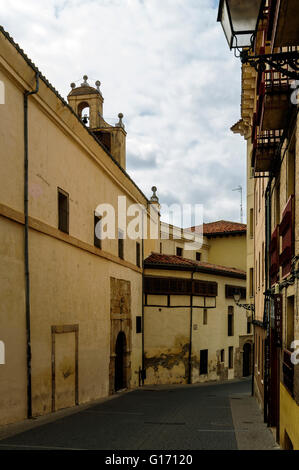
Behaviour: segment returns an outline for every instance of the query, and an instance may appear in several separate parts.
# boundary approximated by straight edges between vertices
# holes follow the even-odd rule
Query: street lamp
[[[258,21],[262,8],[262,0],[220,0],[218,19],[221,23],[230,48],[236,48],[251,47],[256,33]]]
[[[240,304],[241,295],[241,291],[239,289],[235,289],[233,297],[234,297],[234,300],[237,306],[245,309],[246,311],[246,315],[248,319],[252,318],[255,311],[255,306],[252,304]]]
[[[217,21],[221,23],[223,29],[230,49],[234,49],[236,57],[238,51],[242,64],[247,64],[255,68],[256,72],[262,72],[266,70],[266,65],[269,65],[271,69],[277,70],[286,76],[298,80],[299,78],[299,51],[283,52],[268,54],[254,55],[255,43],[260,19],[263,19],[265,0],[220,0]]]

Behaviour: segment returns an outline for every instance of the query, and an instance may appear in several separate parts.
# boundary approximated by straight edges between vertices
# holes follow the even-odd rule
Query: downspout
[[[142,301],[142,361],[141,378],[142,386],[144,385],[145,377],[146,379],[145,366],[145,362],[144,341],[144,212],[142,212],[142,264],[142,297],[141,295]]]
[[[29,239],[28,206],[28,182],[29,178],[28,169],[28,96],[38,93],[39,89],[39,73],[36,71],[36,87],[34,91],[25,91],[24,94],[24,217],[25,221],[24,230],[24,254],[25,276],[25,301],[26,323],[27,362],[27,415],[28,419],[32,418],[32,388],[31,365],[31,335],[30,312],[30,281],[29,258]]]
[[[192,384],[192,344],[193,318],[193,293],[191,290],[190,303],[190,322],[189,345],[188,364],[188,384]],[[194,273],[196,272],[196,268],[193,272],[192,270],[191,278],[192,282],[192,288],[193,290],[193,285]]]

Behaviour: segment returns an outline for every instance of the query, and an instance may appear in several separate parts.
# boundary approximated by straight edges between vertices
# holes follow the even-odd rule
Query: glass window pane
[[[239,34],[236,38],[236,35],[233,39],[232,48],[236,48],[237,47],[241,48],[246,47],[250,47],[251,45],[251,39],[252,35],[251,33],[249,34]]]
[[[226,2],[224,2],[221,16],[221,23],[226,37],[229,45],[230,48],[231,46],[232,34],[230,22],[226,4]]]
[[[255,31],[259,12],[261,5],[261,0],[228,0],[232,21],[233,29],[235,32],[250,31],[252,32]]]

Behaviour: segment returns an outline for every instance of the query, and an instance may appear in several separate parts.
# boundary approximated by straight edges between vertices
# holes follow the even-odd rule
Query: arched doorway
[[[251,365],[251,344],[247,342],[247,343],[244,344],[243,349],[243,377],[247,377],[252,374]]]
[[[115,353],[115,391],[117,391],[126,388],[127,385],[126,380],[125,356],[126,350],[126,338],[124,332],[119,332],[116,342]]]

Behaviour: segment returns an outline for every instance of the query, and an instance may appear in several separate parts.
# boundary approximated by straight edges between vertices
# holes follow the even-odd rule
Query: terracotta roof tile
[[[225,234],[230,234],[244,232],[245,234],[247,230],[247,226],[248,225],[229,221],[220,220],[222,221],[218,221],[210,223],[204,223],[203,226],[203,235],[208,236],[208,235]],[[201,227],[197,226],[196,227],[192,227],[189,229],[193,232],[200,228]]]
[[[197,267],[199,270],[208,272],[209,271],[216,271],[223,274],[225,273],[229,274],[233,274],[242,276],[246,276],[246,272],[232,267],[228,267],[209,263],[192,260],[174,255],[169,255],[156,253],[152,253],[144,262],[145,267],[164,266],[164,267],[168,266],[182,268],[186,267],[188,269]]]

